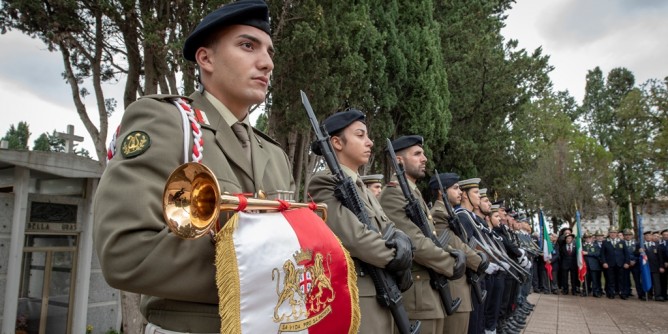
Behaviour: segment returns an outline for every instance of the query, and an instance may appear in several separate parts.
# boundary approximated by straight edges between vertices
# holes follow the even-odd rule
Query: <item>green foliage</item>
[[[264,113],[260,114],[256,122],[255,127],[256,128],[261,131],[264,132],[266,132],[268,127],[268,118],[266,114],[267,113]]]
[[[28,150],[28,141],[31,134],[29,130],[29,125],[26,123],[28,122],[20,121],[17,126],[11,125],[9,129],[5,135],[2,139],[8,141],[9,145],[8,146],[9,149],[18,150]]]

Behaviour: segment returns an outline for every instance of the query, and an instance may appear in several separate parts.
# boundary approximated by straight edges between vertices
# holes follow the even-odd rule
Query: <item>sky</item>
[[[506,27],[501,31],[505,38],[518,40],[519,46],[530,52],[541,46],[544,54],[550,55],[550,63],[555,69],[550,74],[555,90],[567,90],[580,103],[584,94],[586,72],[599,65],[604,74],[617,67],[625,67],[635,74],[637,85],[651,78],[662,79],[668,75],[668,44],[663,36],[668,35],[668,0],[518,0],[507,14]],[[0,98],[6,108],[1,111],[0,137],[5,135],[11,125],[25,120],[29,125],[31,133],[29,145],[42,133],[56,131],[65,132],[68,124],[74,125],[76,134],[86,139],[79,146],[85,148],[95,157],[92,141],[77,114],[73,104],[70,89],[62,77],[63,68],[62,57],[59,52],[49,52],[41,41],[23,35],[19,32],[13,31],[0,36]],[[124,81],[104,86],[106,97],[115,97],[119,107],[109,121],[109,133],[119,124],[122,113],[122,93]],[[97,126],[97,112],[92,94],[85,101],[90,114]]]

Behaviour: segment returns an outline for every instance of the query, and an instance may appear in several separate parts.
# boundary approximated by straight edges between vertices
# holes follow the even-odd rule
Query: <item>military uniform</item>
[[[382,191],[380,201],[384,211],[395,224],[411,238],[415,247],[412,272],[414,284],[409,290],[403,293],[405,303],[410,319],[419,319],[422,323],[422,333],[442,333],[443,327],[444,310],[438,292],[431,287],[429,275],[425,266],[446,277],[452,276],[455,259],[446,251],[435,244],[429,237],[424,235],[417,225],[410,220],[404,209],[407,203],[402,191],[396,183],[396,176],[395,183],[390,182]],[[423,212],[429,216],[429,210],[415,184],[408,181],[411,191],[415,197],[419,199]],[[431,232],[435,232],[432,218],[428,217]]]
[[[597,243],[593,242],[585,242],[582,249],[587,253],[584,257],[587,268],[587,292],[591,294],[595,297],[599,297],[602,295],[601,284],[601,270],[602,270],[600,257],[601,249]]]
[[[468,332],[469,318],[472,307],[472,302],[471,287],[466,276],[455,280],[451,280],[449,285],[451,293],[453,299],[460,298],[461,304],[455,313],[445,318],[444,330],[443,333],[464,333]],[[477,272],[483,259],[472,249],[458,237],[450,227],[444,202],[440,200],[434,202],[431,212],[434,222],[437,234],[440,236],[447,234],[451,236],[443,238],[451,248],[463,250],[466,256],[466,265],[468,269]]]
[[[628,284],[628,280],[622,275],[622,270],[625,264],[629,265],[629,258],[625,243],[619,238],[605,240],[603,244],[601,255],[604,265],[608,266],[607,271],[608,273],[606,279],[606,296],[612,299],[618,293],[624,300],[628,297],[621,293],[626,290],[626,285]]]
[[[162,211],[162,194],[167,178],[174,169],[183,163],[183,136],[191,137],[190,133],[184,133],[181,115],[170,101],[174,96],[145,96],[128,107],[122,120],[116,154],[109,162],[99,184],[94,202],[94,242],[105,278],[112,287],[142,294],[141,312],[148,321],[166,329],[185,332],[219,332],[221,327],[218,311],[218,296],[215,283],[214,248],[209,237],[192,240],[183,240],[171,233],[165,224]],[[295,190],[290,165],[286,155],[275,142],[255,129],[251,137],[252,163],[244,156],[241,145],[225,120],[218,109],[201,93],[194,93],[189,100],[192,106],[205,112],[209,124],[201,124],[204,151],[202,163],[212,169],[223,191],[233,193],[284,190]],[[146,139],[135,156],[126,156],[123,146],[127,139],[143,133]],[[194,147],[190,137],[188,147]]]

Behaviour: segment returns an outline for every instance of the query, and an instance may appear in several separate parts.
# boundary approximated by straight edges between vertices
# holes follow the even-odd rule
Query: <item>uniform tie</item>
[[[232,129],[237,137],[247,158],[250,163],[251,161],[251,150],[250,139],[247,128],[245,124],[240,122],[237,122],[232,125]]]

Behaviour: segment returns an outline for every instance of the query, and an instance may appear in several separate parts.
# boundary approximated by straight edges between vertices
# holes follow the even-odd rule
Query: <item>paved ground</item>
[[[668,333],[668,302],[641,301],[632,296],[628,300],[587,297],[556,295],[549,295],[533,293],[528,297],[530,302],[536,304],[534,311],[527,319],[527,325],[523,334],[545,334],[549,333],[562,334],[582,334],[586,333],[605,334],[628,333],[632,334],[657,333]]]

